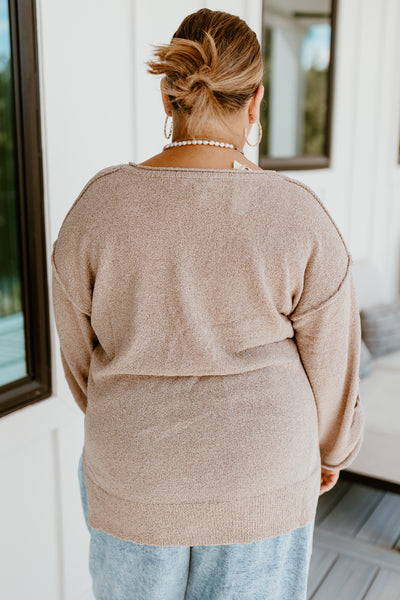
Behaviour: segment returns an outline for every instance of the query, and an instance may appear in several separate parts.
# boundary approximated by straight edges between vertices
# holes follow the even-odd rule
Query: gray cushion
[[[364,341],[361,339],[360,367],[359,370],[359,377],[362,378],[368,375],[372,371],[373,365],[373,360],[370,352]]]
[[[362,336],[373,358],[385,355],[400,349],[400,299],[390,303],[381,303],[374,306],[360,310]]]

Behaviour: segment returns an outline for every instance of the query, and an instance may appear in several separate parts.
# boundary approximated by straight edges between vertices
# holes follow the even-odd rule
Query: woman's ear
[[[259,109],[261,101],[264,95],[264,87],[261,83],[257,89],[250,101],[248,109],[249,123],[252,124],[259,120]]]
[[[172,109],[169,101],[168,96],[165,90],[165,81],[166,77],[165,76],[161,79],[160,83],[160,87],[162,95],[162,99],[165,111],[168,116],[172,116]]]

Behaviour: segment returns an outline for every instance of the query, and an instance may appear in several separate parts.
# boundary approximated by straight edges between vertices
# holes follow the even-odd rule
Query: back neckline
[[[129,161],[128,164],[132,167],[149,171],[179,172],[206,173],[218,173],[222,174],[241,173],[251,174],[256,173],[263,174],[267,173],[272,174],[270,173],[276,174],[276,170],[260,170],[232,168],[227,169],[209,168],[181,167],[172,167],[158,166],[142,165]]]

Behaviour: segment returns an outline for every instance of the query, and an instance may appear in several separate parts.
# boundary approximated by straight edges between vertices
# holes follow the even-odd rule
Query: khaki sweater
[[[89,506],[89,526],[120,538],[142,544],[165,546],[247,543],[282,534],[307,524],[314,518],[319,497],[321,465],[335,470],[349,466],[359,451],[363,437],[364,415],[359,396],[360,320],[352,272],[352,258],[335,223],[315,193],[303,183],[274,171],[153,167],[128,163],[104,168],[90,179],[65,216],[52,252],[52,294],[63,368],[74,399],[85,414],[83,459]]]

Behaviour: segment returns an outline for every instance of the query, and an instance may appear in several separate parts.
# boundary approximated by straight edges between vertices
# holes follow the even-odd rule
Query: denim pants
[[[89,569],[92,580],[92,589],[96,600],[306,600],[308,573],[312,550],[313,534],[315,519],[307,525],[280,536],[273,537],[247,544],[180,546],[164,547],[138,544],[120,539],[88,525],[88,507],[82,456],[79,461],[78,474],[83,512],[90,535],[89,558]]]

